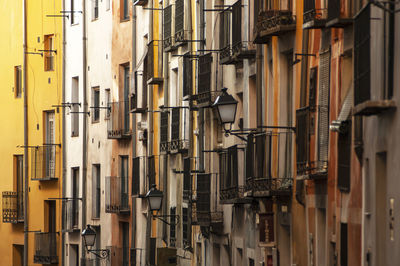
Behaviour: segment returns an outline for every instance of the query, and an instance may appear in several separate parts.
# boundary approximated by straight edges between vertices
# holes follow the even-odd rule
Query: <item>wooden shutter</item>
[[[168,118],[169,116],[167,112],[161,112],[160,125],[160,142],[161,144],[169,142],[168,141]]]
[[[238,160],[237,145],[228,148],[228,173],[226,183],[228,188],[233,188],[237,187],[238,183]]]
[[[156,176],[155,169],[155,158],[154,156],[150,156],[149,158],[148,156],[148,170],[149,186],[153,186],[151,185],[155,184],[155,174]]]
[[[228,9],[227,9],[220,13],[220,49],[222,50],[228,48],[230,45],[230,21],[231,11]]]
[[[329,146],[329,104],[330,82],[330,51],[320,54],[320,65],[319,88],[319,96],[318,103],[319,101],[318,120],[318,161],[322,164],[318,167],[327,167],[328,156]]]
[[[191,226],[189,222],[189,209],[187,208],[182,208],[182,226],[183,244],[183,248],[190,247],[191,245]]]
[[[163,32],[164,38],[163,36],[164,42],[164,48],[167,48],[171,46],[172,44],[171,40],[172,34],[172,29],[171,25],[172,19],[172,5],[168,5],[170,6],[165,7],[163,11]]]
[[[197,203],[196,208],[197,206],[197,212],[210,212],[210,192],[211,188],[210,183],[211,175],[209,174],[198,174],[197,177]]]
[[[340,133],[338,139],[338,188],[343,191],[349,191],[350,189],[351,164],[351,136],[352,132],[351,127],[351,123],[349,120],[348,122],[350,125],[348,131],[345,133]]]
[[[227,179],[228,179],[227,175],[229,175],[228,170],[228,156],[227,152],[223,152],[219,154],[219,167],[220,185],[220,189],[222,190],[228,188],[227,183]]]
[[[175,34],[182,32],[184,32],[184,0],[176,0],[175,5]]]
[[[319,68],[315,67],[310,70],[310,75],[309,94],[309,106],[314,107],[316,104],[316,99],[317,81],[317,75],[318,69]]]
[[[242,40],[242,2],[243,1],[239,0],[232,7],[232,46],[234,46],[240,44]]]
[[[157,238],[150,238],[150,257],[149,255],[150,259],[150,265],[156,265],[156,248]]]
[[[148,44],[147,65],[147,76],[146,83],[152,78],[154,78],[154,43],[156,42],[152,41]]]
[[[184,191],[191,191],[191,159],[189,158],[184,158],[184,174],[183,187]]]
[[[248,139],[246,150],[246,178],[250,178],[254,177],[254,162],[255,158],[254,153],[254,136],[253,134],[249,134]]]
[[[134,196],[138,196],[140,193],[140,157],[135,157],[137,158],[133,158],[132,165],[132,195]]]
[[[371,72],[370,47],[370,42],[371,34],[370,36],[371,27],[370,23],[371,15],[371,6],[369,3],[356,17],[354,21],[354,105],[364,102],[370,99],[370,76]]]
[[[198,65],[199,63],[198,78],[198,94],[206,93],[211,91],[211,71],[212,59],[212,55],[211,53],[199,56],[199,60]]]
[[[180,140],[180,109],[178,108],[174,109],[172,109],[171,126],[171,141],[176,141]]]
[[[192,94],[192,84],[193,80],[192,77],[193,71],[193,67],[191,59],[189,55],[191,54],[189,53],[187,53],[183,58],[183,69],[184,73],[183,78],[183,91],[182,96],[184,97]]]
[[[310,108],[307,107],[296,110],[296,133],[297,155],[297,172],[300,174],[308,162],[309,154],[309,124],[310,114],[309,109]]]

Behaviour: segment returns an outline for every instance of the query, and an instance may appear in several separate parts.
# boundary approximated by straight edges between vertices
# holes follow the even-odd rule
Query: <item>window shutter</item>
[[[184,174],[183,187],[184,191],[191,191],[191,159],[189,158],[184,158]]]
[[[309,106],[314,107],[316,104],[316,98],[317,80],[317,73],[318,68],[316,67],[315,67],[310,70],[310,75],[309,94]]]
[[[156,246],[157,238],[150,238],[150,257],[149,255],[150,259],[150,265],[156,265]]]
[[[164,39],[163,37],[164,48],[167,48],[171,46],[172,44],[171,38],[172,36],[172,29],[171,25],[172,17],[172,5],[168,5],[170,6],[165,7],[163,13],[163,29]]]
[[[231,11],[228,9],[227,9],[220,13],[220,49],[222,50],[230,47],[230,19]]]
[[[182,96],[184,97],[192,94],[192,86],[193,78],[192,80],[193,67],[192,62],[190,56],[189,58],[190,53],[187,53],[183,58],[183,68],[184,72],[183,81],[183,92]]]
[[[184,30],[184,0],[176,0],[175,5],[175,36],[179,38],[179,37],[183,38],[179,40],[183,40],[184,34],[183,36]]]
[[[146,85],[147,87],[147,82],[152,78],[154,78],[154,41],[151,41],[148,45],[147,62],[147,72]]]
[[[296,132],[297,154],[297,172],[302,173],[308,162],[309,154],[309,123],[310,117],[309,108],[305,107],[297,110],[296,113]]]
[[[238,162],[237,145],[228,148],[228,167],[227,186],[228,188],[232,188],[237,187],[238,183]]]
[[[351,121],[348,121],[349,125],[350,125],[348,131],[345,133],[340,133],[338,139],[338,188],[343,191],[349,191],[350,189],[351,163],[351,136],[352,132],[351,127]]]
[[[148,156],[148,170],[149,186],[153,186],[151,185],[155,184],[155,174],[156,176],[155,169],[155,158],[154,156],[150,156],[149,158]]]
[[[147,54],[144,59],[143,66],[142,85],[142,91],[141,98],[142,102],[140,107],[139,105],[139,108],[146,108],[147,106],[147,82],[149,78],[147,71],[148,71],[149,59],[149,54]]]
[[[329,51],[320,55],[320,66],[319,89],[319,99],[318,122],[318,158],[319,164],[322,164],[317,167],[327,168],[328,155],[329,147],[329,102],[330,80],[330,51]]]
[[[341,5],[341,1],[339,0],[332,0],[328,1],[328,20],[333,20],[331,19],[339,18],[340,16]]]
[[[197,203],[196,208],[197,206],[197,212],[210,212],[210,189],[211,191],[210,181],[211,177],[210,174],[198,174],[197,177]]]
[[[140,157],[135,157],[137,158],[133,158],[132,167],[132,195],[134,196],[138,196],[140,193]]]
[[[169,220],[170,224],[170,246],[175,246],[176,238],[176,223],[175,225],[176,217],[175,219],[176,212],[176,207],[171,207],[170,210],[170,215],[171,215]]]
[[[160,125],[160,143],[163,144],[168,142],[168,116],[169,116],[167,112],[161,112]]]
[[[199,56],[199,60],[198,81],[198,94],[201,94],[206,93],[211,91],[211,71],[212,57],[211,53]]]
[[[187,208],[182,208],[182,225],[183,243],[183,248],[190,247],[191,245],[191,228],[189,222],[189,209]]]
[[[171,126],[171,141],[179,141],[180,139],[180,109],[178,108],[174,109],[172,109]]]
[[[242,31],[241,32],[242,26],[242,2],[243,1],[239,0],[232,6],[232,22],[233,20],[232,27],[232,37],[232,46],[235,46],[241,43],[242,39],[242,35],[241,37]]]
[[[248,139],[246,151],[246,178],[250,178],[254,177],[254,162],[255,158],[254,153],[254,136],[253,134],[249,134]]]
[[[370,74],[371,70],[370,55],[370,39],[371,37],[370,33],[371,27],[370,23],[371,11],[371,6],[369,3],[358,15],[355,19],[354,24],[354,105],[364,102],[370,99]]]
[[[228,188],[227,184],[228,174],[229,174],[228,171],[228,155],[226,152],[222,152],[219,156],[219,166],[220,184],[220,189],[222,190]]]

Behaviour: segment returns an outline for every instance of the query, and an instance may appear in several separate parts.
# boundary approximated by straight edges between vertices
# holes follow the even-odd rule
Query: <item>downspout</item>
[[[65,128],[66,122],[66,117],[65,108],[62,108],[62,198],[64,199],[66,196],[66,140]],[[62,102],[66,102],[65,99],[65,66],[66,64],[65,59],[66,35],[65,31],[66,29],[65,17],[63,20],[63,28],[62,51],[62,55],[63,53],[62,60]],[[62,229],[62,234],[61,255],[62,253],[61,266],[65,265],[65,233]],[[66,213],[65,212],[65,204],[62,200],[62,214]],[[65,220],[66,219],[62,218],[62,228],[65,229]],[[62,5],[62,10],[65,10],[65,1],[63,1]]]
[[[82,42],[83,62],[82,67],[83,73],[82,71],[83,80],[82,78],[83,84],[83,109],[84,115],[83,113],[82,140],[82,223],[81,225],[83,229],[86,225],[86,217],[87,213],[86,202],[86,191],[87,163],[87,118],[86,114],[88,107],[86,96],[87,82],[87,71],[86,73],[87,65],[87,49],[86,44],[87,46],[86,29],[86,1],[82,1],[82,11],[83,9],[82,18],[83,18],[82,25]],[[84,260],[86,257],[85,243],[81,237],[81,244],[82,254],[81,256]]]
[[[136,18],[137,20],[136,13],[136,7],[134,4],[132,7],[132,68],[131,66],[132,71],[136,69]],[[133,250],[133,252],[137,252],[136,249],[136,223],[137,225],[136,218],[136,199],[132,197],[131,196],[132,200],[132,219],[131,242],[131,246]],[[132,159],[136,157],[136,114],[132,114]],[[136,78],[134,72],[132,72],[131,75],[131,89],[133,89],[135,84],[136,80],[133,80]]]
[[[146,265],[150,265],[150,241],[152,228],[152,224],[151,213],[149,212],[147,217],[146,228],[146,246],[145,244],[146,250]],[[152,148],[153,146],[153,124],[152,126],[153,120],[153,116],[152,118],[153,113],[149,112],[148,115],[149,124],[148,133],[148,137],[147,154],[147,158],[151,155],[153,154]],[[150,12],[149,31],[149,36],[148,40],[151,41],[153,40],[153,21],[154,17],[153,15],[153,11],[150,9],[149,12]],[[149,96],[148,99],[149,103],[148,101],[149,110],[151,111],[153,107],[153,91],[152,93],[153,86],[151,85],[151,89],[148,89]],[[153,8],[153,1],[150,1],[150,8],[152,8]],[[154,63],[154,57],[152,60],[153,60]]]
[[[27,84],[27,39],[27,10],[26,8],[27,4],[25,0],[23,2],[23,54],[24,52],[23,59],[23,76],[24,98],[24,171],[25,175],[24,184],[24,250],[23,265],[28,266],[28,232],[29,228],[28,217],[28,193],[29,189],[28,172],[28,111],[28,107]]]
[[[263,54],[262,56],[263,45],[261,44],[257,44],[256,47],[256,74],[257,72],[256,79],[256,90],[257,100],[256,104],[257,116],[257,127],[263,126],[263,118],[262,120],[263,114],[262,109],[263,103],[262,82],[263,74],[262,76],[263,66]]]

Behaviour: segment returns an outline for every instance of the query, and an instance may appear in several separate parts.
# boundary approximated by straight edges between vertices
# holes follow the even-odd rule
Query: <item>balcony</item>
[[[171,122],[170,126],[171,130],[171,138],[168,142],[168,128],[169,124],[168,113],[161,113],[160,134],[160,151],[163,152],[179,153],[183,153],[187,151],[189,146],[189,142],[186,136],[186,126],[183,120],[188,117],[189,112],[189,108],[174,108],[171,112]]]
[[[197,78],[198,84],[198,90],[196,94],[191,97],[196,101],[196,107],[207,107],[211,105],[213,99],[214,101],[216,97],[211,90],[211,84],[212,66],[213,58],[211,53],[199,56],[198,65],[198,74]]]
[[[108,119],[107,124],[108,139],[126,139],[131,137],[130,122],[129,101],[122,101],[120,102],[113,102],[109,104],[111,109],[109,121]]]
[[[64,216],[63,218],[65,222],[65,226],[64,231],[67,232],[72,232],[79,231],[79,200],[69,200],[64,202]]]
[[[326,23],[327,17],[327,9],[321,8],[316,6],[316,0],[305,0],[304,3],[303,25],[303,29],[313,29],[324,28]]]
[[[39,232],[41,233],[35,233],[34,244],[35,249],[34,256],[34,263],[37,264],[58,264],[59,260],[57,252],[58,234],[56,233],[48,233],[50,232],[45,233]]]
[[[157,65],[154,60],[156,60],[155,56],[156,54],[158,59],[159,50],[159,46],[158,41],[156,44],[156,41],[151,41],[148,45],[148,51],[147,55],[145,59],[144,66],[146,69],[144,74],[146,74],[146,80],[148,85],[161,85],[163,82],[163,78],[158,76],[158,70]]]
[[[32,164],[31,173],[31,180],[48,181],[57,180],[60,172],[60,158],[61,150],[59,145],[53,144],[48,144],[50,145],[38,146],[31,149],[31,160]]]
[[[293,180],[293,165],[292,158],[294,142],[293,133],[291,132],[266,132],[256,135],[249,135],[248,139],[248,143],[246,151],[246,196],[259,197],[286,197],[291,195]]]
[[[106,204],[105,202],[106,213],[110,213],[129,214],[130,210],[129,205],[128,182],[127,177],[123,178],[124,177],[106,177],[106,193],[105,198]]]
[[[287,10],[269,10],[267,11],[263,11],[259,13],[256,26],[255,25],[256,36],[254,42],[260,44],[265,43],[273,36],[279,36],[288,32],[295,30],[296,26],[296,22],[294,17],[291,11]]]
[[[12,223],[14,224],[19,223],[23,223],[24,221],[24,217],[23,192],[18,192],[6,191],[2,193],[3,220],[3,223]]]
[[[328,17],[326,25],[327,27],[338,28],[342,28],[346,26],[351,25],[353,22],[351,11],[351,1],[335,0],[329,0],[328,3]]]

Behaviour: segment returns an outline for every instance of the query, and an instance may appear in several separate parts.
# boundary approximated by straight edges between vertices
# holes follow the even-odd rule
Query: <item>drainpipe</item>
[[[83,9],[82,18],[82,42],[83,62],[82,67],[83,73],[82,71],[83,80],[82,78],[83,84],[83,112],[82,141],[82,223],[81,225],[83,229],[86,225],[86,214],[87,216],[86,195],[87,190],[86,186],[87,168],[87,117],[86,113],[88,110],[88,106],[86,97],[87,81],[87,52],[86,21],[86,1],[82,1],[82,11]],[[84,243],[81,237],[81,242],[82,248],[81,246],[82,254],[81,256],[84,260],[86,257],[86,252]]]
[[[262,107],[263,103],[262,92],[262,80],[263,76],[262,74],[263,68],[262,70],[263,62],[263,58],[262,54],[263,46],[262,44],[257,44],[256,49],[256,74],[257,72],[256,79],[256,90],[257,100],[256,104],[257,116],[257,127],[262,126],[263,126],[263,118],[262,120],[263,114]]]
[[[23,62],[23,76],[24,98],[24,165],[24,171],[25,175],[24,184],[24,250],[23,265],[28,266],[28,232],[29,228],[28,217],[28,194],[29,190],[28,171],[28,107],[27,84],[27,53],[26,55],[27,49],[27,10],[26,8],[27,4],[25,0],[23,2]]]
[[[65,132],[66,118],[65,108],[62,108],[62,165],[62,198],[65,198],[66,194],[66,144],[66,136]],[[66,22],[64,17],[63,24],[62,55],[62,102],[66,102],[65,99],[65,63],[66,65],[65,58],[65,54],[66,38],[65,40],[66,35],[65,31],[66,27]],[[65,233],[62,229],[62,237],[61,252],[62,256],[61,265],[65,265]],[[62,214],[66,213],[65,212],[65,205],[63,200],[62,203]],[[62,228],[65,228],[65,221],[63,217],[62,222]],[[65,10],[65,1],[63,1],[62,5],[62,10]]]
[[[131,70],[137,69],[136,68],[136,18],[137,20],[136,13],[136,7],[134,4],[132,7],[132,65]],[[134,252],[137,252],[135,248],[136,248],[136,241],[135,243],[136,235],[136,223],[137,225],[136,216],[136,199],[132,197],[132,219],[131,242],[131,247],[133,248]],[[132,158],[136,158],[136,114],[132,114]],[[134,88],[134,85],[136,81],[134,80],[135,76],[133,72],[131,74],[131,88]]]

